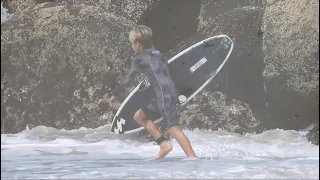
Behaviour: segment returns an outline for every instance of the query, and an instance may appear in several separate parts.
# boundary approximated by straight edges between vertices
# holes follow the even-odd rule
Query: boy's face
[[[138,53],[143,52],[143,48],[141,44],[139,42],[135,41],[132,42],[132,47],[135,52]]]

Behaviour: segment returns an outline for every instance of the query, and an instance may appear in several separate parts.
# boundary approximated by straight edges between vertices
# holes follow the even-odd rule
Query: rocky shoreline
[[[219,77],[207,87],[205,91],[182,109],[181,125],[185,127],[217,130],[222,129],[239,133],[256,133],[275,128],[299,130],[309,129],[307,137],[314,145],[319,143],[319,15],[319,0],[245,0],[241,1],[215,0],[190,1],[142,0],[135,1],[93,0],[84,1],[80,0],[1,0],[12,15],[6,22],[2,23],[1,34],[1,123],[2,133],[15,133],[24,130],[27,124],[30,128],[41,125],[58,128],[73,129],[82,127],[95,128],[110,122],[117,105],[108,103],[108,94],[116,82],[124,76],[129,66],[128,59],[132,54],[127,37],[128,31],[136,24],[146,24],[155,30],[155,46],[167,54],[169,58],[190,45],[207,37],[219,34],[226,34],[232,38],[235,43],[234,51]]]

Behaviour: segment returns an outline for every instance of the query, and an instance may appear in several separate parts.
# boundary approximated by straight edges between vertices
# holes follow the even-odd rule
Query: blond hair
[[[149,26],[141,25],[139,25],[134,28],[134,29],[130,31],[129,36],[129,40],[132,42],[137,42],[141,43],[144,48],[149,48],[153,46],[152,42],[152,38],[153,34],[151,28],[147,27]]]

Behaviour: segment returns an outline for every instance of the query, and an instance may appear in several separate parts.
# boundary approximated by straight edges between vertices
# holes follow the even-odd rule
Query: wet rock
[[[239,101],[235,99],[228,100],[225,94],[218,91],[213,92],[209,91],[204,91],[201,96],[197,96],[192,102],[187,105],[182,109],[181,118],[181,124],[189,129],[194,129],[194,128],[215,130],[222,129],[232,132],[241,133],[253,133],[259,127],[260,123],[254,116],[248,104]]]
[[[194,129],[200,129],[217,131],[218,130],[224,130],[241,134],[250,133],[258,133],[262,129],[260,121],[256,119],[249,105],[245,103],[239,101],[235,99],[228,99],[227,95],[223,94],[222,92],[216,91],[205,90],[198,95],[180,110],[180,118],[179,123],[180,128],[185,129],[193,130]],[[170,135],[165,122],[161,121],[158,125],[159,129],[164,135],[168,139],[172,138]],[[146,138],[150,141],[154,140],[144,129],[139,135]]]
[[[142,14],[153,9],[153,8],[157,6],[160,1],[161,0],[134,0],[136,1],[128,0],[120,0],[122,1],[116,0],[65,0],[57,0],[55,1],[60,2],[64,4],[82,4],[99,6],[107,11],[113,12],[114,14],[119,15],[128,19],[136,23],[141,17]]]
[[[266,66],[263,73],[267,105],[268,123],[265,128],[303,129],[307,127],[311,124],[319,119],[319,12],[319,0],[286,0],[282,1],[268,0],[263,19],[263,44],[264,62]]]
[[[256,118],[264,122],[265,112],[264,90],[262,73],[264,68],[262,49],[262,43],[261,24],[262,26],[263,5],[261,1],[243,1],[244,5],[256,5],[254,6],[245,6],[236,8],[225,12],[221,14],[209,24],[207,20],[207,26],[199,29],[198,32],[203,35],[205,38],[220,34],[226,34],[234,41],[234,49],[227,63],[219,74],[219,78],[209,85],[208,88],[220,91],[227,95],[228,98],[232,99],[236,99],[242,102],[249,104]],[[205,19],[210,19],[210,16]]]
[[[183,41],[175,48],[170,51],[169,55],[173,55],[191,45],[205,38],[219,34],[227,34],[232,38],[235,44],[234,50],[219,77],[212,82],[206,89],[214,91],[220,91],[226,95],[227,99],[235,99],[249,105],[255,117],[261,124],[260,128],[267,129],[279,128],[300,130],[308,126],[319,118],[318,102],[318,69],[319,65],[318,36],[318,18],[311,17],[318,17],[318,5],[316,1],[299,1],[299,4],[292,1],[270,1],[266,4],[256,1],[254,6],[249,4],[245,6],[232,9],[234,5],[229,4],[225,1],[214,2],[210,1],[205,1],[202,5],[198,30],[198,34]],[[217,12],[213,10],[217,4],[222,8]]]
[[[28,7],[30,7],[46,2],[55,2],[60,3],[63,5],[71,5],[75,4],[82,5],[80,4],[91,6],[98,6],[98,7],[103,9],[108,12],[111,12],[117,15],[119,15],[132,21],[137,22],[141,16],[145,11],[149,11],[158,4],[160,0],[140,0],[136,1],[128,0],[120,0],[122,1],[116,0],[8,0],[8,1],[7,5],[10,11],[10,12],[14,12],[23,10]]]
[[[6,132],[17,132],[23,130],[28,123],[30,128],[41,125],[58,128],[71,129],[82,127],[96,127],[106,124],[115,109],[112,104],[106,105],[107,96],[116,81],[123,77],[130,65],[128,61],[132,53],[128,38],[128,33],[134,23],[95,6],[75,5],[60,5],[56,3],[45,3],[36,6],[27,8],[23,11],[15,13],[9,20],[2,24],[1,33],[1,116],[2,130]]]
[[[146,11],[138,22],[138,24],[142,24],[147,25],[152,28],[153,32],[153,42],[156,48],[163,52],[167,52],[175,46],[182,40],[191,36],[197,32],[197,28],[199,20],[198,18],[200,11],[201,1],[188,0],[178,1],[174,1],[162,0],[150,11]]]
[[[237,129],[238,132],[257,132],[261,131],[260,123],[263,119],[263,113],[265,109],[263,82],[262,74],[264,66],[261,47],[262,43],[261,31],[263,8],[256,6],[247,6],[228,10],[229,6],[223,11],[212,20],[209,10],[213,13],[216,8],[210,9],[206,7],[208,12],[204,13],[204,7],[202,7],[202,15],[200,25],[205,21],[206,26],[199,26],[198,33],[189,38],[182,41],[176,47],[171,49],[167,55],[171,57],[189,46],[206,38],[221,34],[227,34],[235,43],[234,49],[227,63],[218,75],[206,88],[214,97],[209,97],[217,101],[218,97],[223,99],[226,103],[219,104],[213,103],[210,104],[211,107],[201,108],[202,104],[196,104],[203,101],[191,102],[183,112],[188,111],[188,116],[194,115],[192,122],[188,127],[197,127],[207,129],[217,129],[221,124],[221,127],[234,131]],[[230,106],[247,113],[248,118],[246,123],[242,113],[234,114],[232,117],[227,115],[230,111]],[[202,99],[204,95],[201,93],[195,97]],[[219,111],[221,115],[217,116],[215,111]],[[223,93],[218,96],[214,93]],[[202,124],[197,126],[197,121]],[[223,109],[227,112],[222,113]],[[228,127],[227,122],[231,124]],[[231,123],[238,121],[238,123]]]
[[[253,132],[263,129],[281,128],[286,129],[303,129],[319,119],[319,74],[319,35],[319,0],[245,0],[241,1],[203,0],[200,5],[192,1],[195,10],[191,12],[190,4],[182,7],[180,3],[166,2],[158,0],[138,1],[134,4],[130,1],[100,0],[54,0],[61,4],[51,3],[37,4],[45,1],[27,0],[16,0],[16,5],[21,12],[17,12],[6,22],[1,25],[1,96],[1,121],[4,132],[18,132],[28,124],[32,127],[38,125],[52,126],[58,128],[72,129],[80,127],[96,127],[104,124],[111,119],[112,113],[118,106],[109,104],[106,100],[111,87],[126,73],[129,64],[124,60],[130,57],[127,33],[136,22],[149,25],[154,29],[156,46],[165,51],[171,49],[167,54],[169,58],[191,45],[208,37],[220,34],[227,34],[235,43],[234,49],[226,65],[211,84],[206,87],[206,92],[201,93],[182,110],[181,125],[191,128],[217,129],[222,128],[235,132]],[[199,24],[196,20],[199,14]]]
[[[204,28],[207,30],[208,26],[212,26],[219,25],[219,23],[216,24],[216,20],[223,20],[223,17],[220,16],[222,16],[226,13],[230,13],[230,11],[241,8],[249,7],[264,8],[265,6],[265,1],[263,0],[243,0],[239,1],[219,0],[202,0],[201,3],[201,8],[199,17],[199,21],[198,30],[200,30]],[[234,16],[236,18],[240,18],[235,16]]]
[[[319,145],[319,125],[317,124],[318,125],[314,125],[309,131],[307,135],[308,140],[314,144],[317,145]]]
[[[10,13],[11,13],[24,10],[25,9],[28,7],[31,7],[36,5],[39,4],[46,2],[53,2],[56,0],[6,0],[5,3],[5,7],[8,8],[9,12]]]

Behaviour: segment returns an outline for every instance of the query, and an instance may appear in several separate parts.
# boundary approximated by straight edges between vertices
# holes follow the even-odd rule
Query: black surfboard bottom
[[[186,49],[170,59],[168,62],[168,66],[170,70],[171,77],[175,84],[180,100],[180,106],[183,106],[199,93],[213,80],[223,67],[230,55],[233,48],[233,43],[229,37],[225,35],[219,35],[201,41]],[[143,129],[133,118],[136,111],[143,107],[147,106],[150,101],[153,97],[153,91],[149,85],[148,80],[144,79],[128,96],[119,108],[113,121],[111,131],[116,134],[125,134],[137,132]],[[148,117],[148,119],[152,120],[156,123],[160,122],[162,118],[160,114],[156,113]]]

